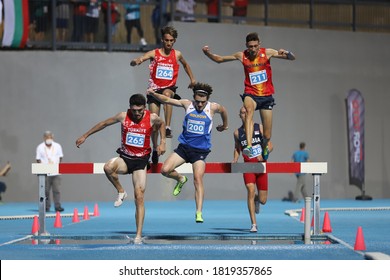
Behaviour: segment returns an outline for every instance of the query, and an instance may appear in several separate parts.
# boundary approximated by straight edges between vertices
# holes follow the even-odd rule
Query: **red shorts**
[[[256,184],[258,190],[267,191],[268,191],[268,174],[266,173],[244,173],[243,175],[244,181],[246,185],[251,183]]]

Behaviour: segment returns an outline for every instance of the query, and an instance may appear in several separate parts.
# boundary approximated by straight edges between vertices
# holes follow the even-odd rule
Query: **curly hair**
[[[197,95],[205,95],[209,98],[213,91],[212,87],[208,84],[204,83],[200,83],[198,82],[193,86],[193,90],[194,96]]]
[[[177,39],[178,35],[178,33],[176,29],[172,26],[166,26],[162,28],[161,29],[161,37],[164,37],[165,34],[169,34],[170,35],[175,39]]]

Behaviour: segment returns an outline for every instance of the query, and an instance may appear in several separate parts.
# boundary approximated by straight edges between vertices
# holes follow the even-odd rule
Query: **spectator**
[[[8,161],[7,163],[4,167],[0,169],[0,177],[5,176],[6,176],[9,171],[10,171],[11,167],[10,163]],[[0,182],[0,201],[1,203],[2,199],[1,193],[4,193],[6,190],[6,184],[4,182]]]
[[[57,0],[56,15],[57,15],[56,24],[56,37],[57,41],[62,41],[62,42],[66,41],[67,33],[68,32],[69,20],[70,14],[68,1],[62,0]]]
[[[181,21],[188,22],[194,22],[196,21],[193,15],[194,15],[194,10],[196,6],[196,1],[194,0],[178,0],[178,1],[176,4],[176,13],[179,13],[180,19]]]
[[[108,42],[108,33],[112,36],[114,36],[116,29],[117,25],[121,20],[121,14],[118,9],[118,5],[113,1],[111,1],[110,9],[111,21],[111,29],[110,29],[107,16],[108,16],[108,1],[106,0],[104,1],[103,1],[101,6],[102,8],[103,18],[105,26],[106,26],[105,31],[105,36],[104,38],[105,42]]]
[[[221,22],[220,21],[218,17],[219,15],[219,0],[206,0],[207,8],[207,15],[209,16],[213,16],[213,18],[208,17],[208,22],[213,23]]]
[[[40,144],[38,146],[36,150],[36,159],[37,163],[50,164],[57,164],[61,162],[63,157],[63,151],[61,145],[58,143],[53,141],[54,136],[51,131],[46,131],[43,137],[44,141]],[[60,196],[60,186],[61,180],[60,175],[55,173],[51,173],[46,176],[45,188],[46,204],[46,212],[50,211],[51,203],[50,192],[52,192],[56,212],[61,212],[65,209],[61,207]]]
[[[84,40],[83,39],[85,32],[85,24],[86,18],[85,20],[87,10],[87,6],[86,6],[85,2],[80,2],[77,0],[71,0],[73,3],[73,24],[72,41],[76,42],[80,42]]]
[[[233,9],[233,16],[243,18],[247,16],[248,0],[235,0],[231,2],[229,6]],[[237,19],[233,21],[235,22],[233,23],[242,24],[246,23],[247,22],[243,19]]]
[[[169,21],[170,21],[171,17],[170,13],[166,12],[168,11],[167,5],[168,7],[168,0],[157,0],[155,8],[153,9],[151,19],[154,30],[154,33],[156,45],[161,45],[161,40],[160,31],[163,26],[166,26]]]
[[[297,181],[294,193],[293,202],[297,202],[298,201],[299,193],[301,193],[303,198],[307,197],[308,193],[306,187],[306,177],[304,173],[297,173],[296,175]],[[305,150],[306,144],[302,141],[299,146],[299,150],[295,151],[292,156],[292,161],[295,162],[308,162],[309,160],[309,153]]]
[[[35,37],[34,40],[37,41],[43,41],[45,36],[45,32],[48,30],[49,20],[49,9],[48,2],[46,1],[35,1],[31,3],[32,7],[32,21],[35,33]]]
[[[94,36],[97,32],[98,31],[99,19],[99,14],[100,6],[98,2],[98,0],[90,0],[89,5],[88,5],[86,14],[85,23],[86,42],[94,43]]]
[[[126,8],[125,24],[127,32],[127,43],[130,44],[131,42],[131,35],[133,27],[135,27],[137,31],[138,35],[140,39],[140,43],[143,47],[144,46],[148,45],[144,37],[144,32],[142,28],[140,17],[141,14],[140,9],[140,5],[138,4],[124,4],[125,10]],[[141,0],[137,0],[137,2],[141,2]]]

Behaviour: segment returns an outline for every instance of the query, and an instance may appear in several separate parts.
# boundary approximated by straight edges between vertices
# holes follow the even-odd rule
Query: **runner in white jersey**
[[[203,223],[202,210],[203,206],[204,192],[203,178],[206,166],[205,159],[211,150],[211,133],[214,113],[217,113],[221,115],[223,123],[215,128],[221,132],[228,129],[228,118],[226,109],[221,105],[217,103],[208,101],[213,89],[208,84],[200,83],[196,83],[193,88],[193,100],[184,99],[178,100],[159,94],[158,94],[150,88],[147,93],[160,101],[160,102],[171,105],[184,108],[185,114],[183,125],[183,131],[178,139],[180,143],[171,155],[167,158],[162,167],[161,171],[162,175],[176,180],[177,182],[172,195],[177,196],[181,191],[181,189],[188,179],[187,177],[178,173],[175,168],[187,162],[192,163],[195,189],[196,215],[195,221],[198,223]]]

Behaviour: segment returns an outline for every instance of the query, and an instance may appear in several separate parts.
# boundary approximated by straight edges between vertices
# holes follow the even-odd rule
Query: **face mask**
[[[52,139],[46,139],[45,141],[46,145],[51,145],[53,141]]]

